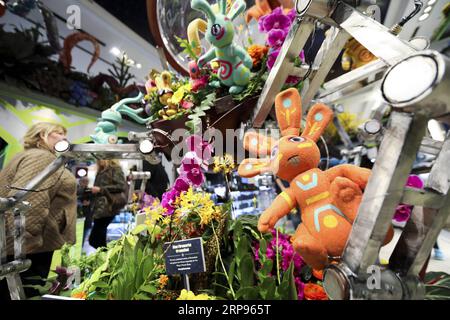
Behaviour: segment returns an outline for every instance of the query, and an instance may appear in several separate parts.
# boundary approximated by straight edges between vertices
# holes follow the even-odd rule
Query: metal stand
[[[137,180],[141,180],[140,191],[139,189],[140,194],[144,194],[147,181],[151,178],[151,173],[149,172],[137,172],[133,171],[132,173],[131,171],[131,183],[128,196],[128,203],[132,203],[132,197],[135,191],[136,183]]]
[[[450,212],[449,178],[450,148],[449,138],[441,147],[434,141],[424,138],[428,120],[450,114],[450,100],[447,95],[450,84],[450,61],[435,51],[418,51],[410,44],[399,39],[387,28],[356,10],[365,1],[352,0],[298,0],[296,5],[299,15],[286,40],[264,87],[250,125],[254,127],[261,127],[270,111],[276,95],[281,89],[289,75],[301,76],[302,69],[294,68],[293,61],[299,54],[319,21],[333,27],[336,32],[330,34],[322,46],[325,50],[331,40],[332,46],[326,52],[319,68],[312,72],[308,86],[304,90],[302,102],[306,111],[314,98],[329,104],[339,98],[369,85],[382,92],[385,102],[393,107],[389,126],[385,133],[355,221],[340,263],[330,265],[324,272],[324,287],[331,299],[424,299],[424,287],[418,275],[430,253],[433,245]],[[343,75],[323,85],[323,90],[318,90],[350,35],[380,59]],[[378,255],[396,209],[399,203],[415,205],[416,209],[391,257],[389,267],[384,269],[377,265]],[[404,188],[418,150],[432,150],[437,157],[425,191]],[[378,268],[377,286],[370,285],[374,268]],[[386,72],[383,79],[379,81],[379,75]]]
[[[6,278],[10,294],[12,300],[21,300],[26,299],[19,273],[26,271],[31,265],[31,261],[24,258],[22,251],[24,227],[25,223],[25,218],[24,214],[26,210],[29,210],[30,206],[28,202],[24,201],[30,193],[27,191],[18,191],[11,199],[0,198],[0,279]],[[57,159],[51,164],[41,173],[33,179],[25,186],[25,190],[35,189],[43,183],[48,177],[54,173],[64,165],[66,160],[63,156]],[[6,212],[12,210],[14,218],[14,260],[7,263],[7,254],[5,216]]]
[[[140,142],[135,144],[117,144],[111,145],[89,144],[70,145],[67,141],[63,141],[57,144],[55,148],[61,155],[44,170],[29,182],[24,188],[24,190],[18,191],[12,198],[0,198],[0,279],[6,278],[12,300],[21,300],[26,299],[19,273],[27,270],[31,265],[31,261],[23,258],[22,249],[25,220],[24,212],[30,208],[29,204],[24,201],[31,192],[25,190],[34,190],[40,185],[50,176],[72,159],[80,160],[93,159],[145,159],[152,163],[158,163],[159,158],[153,151],[153,147],[149,143],[148,137],[146,134],[144,138],[139,139]],[[14,215],[14,261],[7,263],[5,216],[5,212],[12,210]],[[143,179],[148,179],[150,175],[149,173],[144,173]],[[143,181],[144,189],[146,180]]]
[[[189,276],[188,274],[184,274],[182,275],[183,279],[183,282],[186,290],[189,291],[190,291],[190,287]]]

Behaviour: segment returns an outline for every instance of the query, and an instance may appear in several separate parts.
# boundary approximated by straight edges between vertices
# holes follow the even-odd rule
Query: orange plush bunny
[[[307,116],[306,127],[301,136],[299,136],[302,116],[301,98],[297,90],[292,88],[278,94],[275,101],[276,113],[282,136],[279,141],[253,132],[247,133],[244,138],[244,147],[251,152],[263,156],[271,155],[269,158],[253,159],[245,159],[238,168],[238,173],[244,177],[251,177],[266,172],[272,172],[282,179],[290,182],[290,187],[280,194],[266,211],[259,218],[258,229],[262,232],[266,232],[273,228],[278,220],[285,216],[294,208],[298,206],[301,210],[302,222],[292,239],[294,248],[303,258],[307,264],[318,270],[323,269],[328,263],[330,258],[335,258],[341,256],[356,216],[363,192],[371,173],[369,169],[362,168],[352,165],[340,165],[324,171],[317,168],[320,161],[320,153],[316,143],[333,117],[333,112],[326,106],[322,104],[317,104],[312,107]],[[392,239],[393,233],[392,227],[386,239],[387,243]]]

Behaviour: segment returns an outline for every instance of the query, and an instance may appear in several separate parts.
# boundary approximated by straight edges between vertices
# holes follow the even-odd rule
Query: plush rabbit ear
[[[276,97],[275,101],[276,115],[279,126],[280,127],[282,136],[291,135],[299,135],[301,126],[302,111],[302,107],[300,95],[296,88],[291,88],[279,93]]]
[[[244,137],[244,148],[254,155],[261,156],[266,156],[270,154],[272,149],[276,142],[273,138],[262,135],[255,132],[247,132]]]
[[[311,139],[317,141],[325,130],[328,125],[333,119],[333,112],[330,108],[323,104],[315,104],[308,113],[307,117],[307,121],[305,129],[302,134],[302,137],[306,137]]]
[[[226,15],[227,7],[227,0],[219,0],[219,9],[221,13],[221,14]]]
[[[238,170],[238,174],[242,177],[253,177],[262,173],[269,172],[271,172],[271,163],[269,158],[264,159],[248,158],[250,159],[246,159],[239,165]]]
[[[235,0],[227,16],[231,20],[233,20],[241,13],[246,9],[246,5],[245,1],[241,0]]]
[[[208,20],[213,21],[215,20],[215,15],[212,8],[209,3],[205,0],[191,0],[191,7],[196,10],[204,12],[207,15],[208,19]]]

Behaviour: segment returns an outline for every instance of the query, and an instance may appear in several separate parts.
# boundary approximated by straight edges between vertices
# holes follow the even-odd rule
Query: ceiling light
[[[429,1],[428,1],[427,5],[431,6],[435,4],[436,2],[436,0],[431,0]]]
[[[429,6],[425,8],[424,13],[428,13],[434,8],[431,6]]]
[[[142,66],[139,62],[136,66],[136,68],[141,69],[142,67]]]
[[[88,173],[86,169],[82,168],[77,171],[77,175],[80,177],[85,177],[87,174]]]
[[[116,56],[120,56],[121,52],[120,49],[116,48],[118,47],[113,47],[110,51],[110,53]]]
[[[420,21],[424,21],[425,20],[430,16],[429,13],[424,13],[424,14],[420,16],[418,20]]]

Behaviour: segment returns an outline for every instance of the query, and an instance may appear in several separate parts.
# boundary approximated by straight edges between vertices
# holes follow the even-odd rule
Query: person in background
[[[79,180],[79,184],[77,190],[77,195],[80,206],[82,216],[85,218],[84,224],[83,235],[83,244],[89,232],[92,227],[92,216],[91,207],[92,193],[89,187],[88,189],[89,180],[87,177],[83,177]]]
[[[151,177],[147,182],[145,190],[146,193],[161,200],[162,196],[167,190],[169,186],[170,181],[168,176],[163,165],[160,163],[156,165],[153,165],[146,161],[143,161],[143,171],[148,171],[151,173]]]
[[[119,194],[124,193],[125,201],[127,197],[126,193],[127,185],[124,174],[120,165],[116,160],[99,160],[97,163],[97,174],[94,183],[94,185],[91,190],[93,195],[92,214],[93,214],[94,224],[89,237],[89,243],[92,247],[97,248],[106,246],[107,228],[112,221],[119,210],[114,210],[112,207],[112,194]]]
[[[43,279],[47,278],[50,268],[54,251],[60,249],[65,243],[74,244],[76,240],[76,223],[77,213],[76,180],[70,171],[62,167],[45,180],[37,189],[30,193],[26,200],[31,204],[31,208],[25,213],[24,242],[22,248],[22,252],[32,263],[28,270],[20,274],[24,285],[45,285],[45,281],[28,278],[37,277]],[[0,173],[0,197],[12,197],[57,158],[53,147],[57,142],[66,139],[67,129],[58,124],[39,122],[29,128],[23,139],[24,150],[15,156]],[[6,217],[7,243],[7,259],[11,262],[14,258],[14,241],[12,233],[14,226],[12,214],[8,213]],[[0,299],[9,300],[9,292],[6,280],[1,280],[0,285]],[[30,288],[24,288],[27,298],[40,294],[37,290]]]

